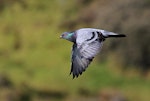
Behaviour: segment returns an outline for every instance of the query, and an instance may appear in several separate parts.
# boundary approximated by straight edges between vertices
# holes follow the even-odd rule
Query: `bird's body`
[[[84,28],[71,32],[64,32],[61,36],[62,38],[70,41],[74,43],[72,49],[72,62],[70,75],[71,73],[73,74],[73,78],[76,77],[77,77],[82,74],[82,72],[86,70],[86,69],[93,59],[100,51],[103,43],[106,38],[113,37],[124,37],[126,36],[122,34],[118,34],[111,32],[105,31],[105,30],[90,28]]]

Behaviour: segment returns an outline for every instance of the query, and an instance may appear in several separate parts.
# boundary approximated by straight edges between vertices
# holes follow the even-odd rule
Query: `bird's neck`
[[[70,35],[71,35],[69,39],[68,40],[75,43],[76,41],[76,33],[75,32],[71,32]]]

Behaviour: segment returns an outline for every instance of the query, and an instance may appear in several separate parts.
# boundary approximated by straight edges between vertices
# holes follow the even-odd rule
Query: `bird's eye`
[[[62,34],[62,37],[66,36],[64,35],[66,34]]]

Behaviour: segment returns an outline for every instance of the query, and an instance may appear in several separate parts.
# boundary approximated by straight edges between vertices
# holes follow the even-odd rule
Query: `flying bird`
[[[106,38],[115,37],[125,37],[125,35],[123,34],[119,34],[111,32],[105,30],[90,28],[83,28],[70,32],[65,32],[59,37],[65,39],[69,41],[73,42],[72,51],[72,56],[71,63],[72,61],[70,74],[72,74],[74,79],[76,77],[77,77],[83,73],[91,62],[92,62],[93,58],[99,53]]]

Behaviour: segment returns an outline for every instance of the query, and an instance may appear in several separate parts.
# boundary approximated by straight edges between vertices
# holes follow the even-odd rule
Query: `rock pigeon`
[[[90,28],[82,28],[75,31],[69,32],[65,32],[59,37],[65,39],[69,41],[73,42],[72,51],[72,56],[71,63],[72,61],[70,74],[72,74],[74,79],[76,76],[76,78],[84,72],[93,59],[101,49],[102,45],[106,38],[113,37],[125,37],[125,35],[123,34],[119,34],[111,32],[105,30]]]

